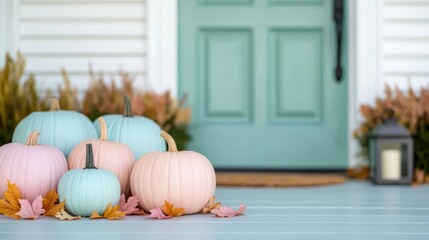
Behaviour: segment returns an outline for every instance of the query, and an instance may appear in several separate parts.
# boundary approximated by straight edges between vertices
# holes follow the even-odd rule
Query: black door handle
[[[337,45],[336,50],[336,61],[335,76],[337,81],[339,82],[342,80],[343,70],[341,65],[342,47],[343,24],[344,14],[344,0],[333,0],[334,9],[333,13],[334,23],[335,21],[336,41]]]

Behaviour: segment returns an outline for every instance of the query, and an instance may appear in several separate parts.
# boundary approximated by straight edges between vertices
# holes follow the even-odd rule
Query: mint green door
[[[335,80],[336,39],[332,17],[332,0],[181,0],[179,4],[179,94],[188,94],[193,111],[193,122],[191,128],[193,140],[189,148],[205,154],[217,168],[266,169],[330,169],[345,168],[347,164],[347,108],[347,77],[343,76],[343,81],[339,83]]]

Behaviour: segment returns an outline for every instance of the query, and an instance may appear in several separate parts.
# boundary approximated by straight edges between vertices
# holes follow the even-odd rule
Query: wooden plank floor
[[[375,186],[366,182],[351,182],[341,185],[305,188],[217,188],[216,197],[225,205],[230,205],[236,207],[241,203],[245,203],[248,207],[245,216],[228,219],[222,219],[207,215],[198,215],[186,216],[168,220],[153,220],[138,216],[132,216],[118,221],[96,220],[85,220],[65,222],[49,218],[45,218],[35,221],[15,220],[0,215],[0,239],[98,239],[102,240],[113,239],[216,239],[229,240],[244,239],[248,240],[255,239],[295,239],[300,240],[315,239],[320,240],[329,239],[333,240],[342,239],[358,240],[367,239],[388,239],[392,240],[401,239],[429,239],[429,186],[414,187],[406,186]]]

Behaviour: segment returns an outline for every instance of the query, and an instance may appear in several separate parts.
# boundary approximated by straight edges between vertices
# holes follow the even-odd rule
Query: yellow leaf
[[[63,210],[60,211],[55,214],[55,217],[61,220],[77,220],[81,219],[81,216],[73,216],[71,215],[63,209]]]
[[[18,215],[14,213],[16,213],[20,211],[21,206],[19,202],[19,200],[21,197],[20,191],[16,184],[12,184],[8,179],[8,185],[7,183],[8,188],[6,192],[4,193],[5,199],[0,199],[0,213],[10,217],[13,218],[18,219],[21,217]]]
[[[205,214],[210,212],[211,210],[215,209],[219,209],[221,205],[221,203],[220,202],[216,202],[216,198],[213,196],[209,201],[207,205],[203,209],[203,213]]]
[[[95,211],[94,210],[89,218],[92,219],[99,219],[104,217],[100,215]]]
[[[46,194],[46,195],[43,199],[43,207],[45,210],[45,216],[57,216],[55,215],[60,212],[65,209],[64,208],[65,202],[63,201],[57,204],[59,196],[54,188],[51,191]]]
[[[113,207],[112,206],[110,203],[103,213],[102,217],[101,215],[100,215],[95,211],[93,211],[91,217],[90,215],[90,219],[96,219],[105,218],[109,220],[112,220],[120,218],[125,216],[125,213],[120,211],[119,208],[119,206],[117,205]]]
[[[171,204],[167,201],[165,201],[165,203],[162,207],[163,212],[170,217],[180,216],[184,214],[185,210],[184,208],[174,208],[174,204]]]
[[[103,215],[106,219],[112,220],[120,218],[125,216],[125,213],[120,211],[119,208],[119,206],[117,205],[113,207],[112,206],[110,203],[104,212]]]

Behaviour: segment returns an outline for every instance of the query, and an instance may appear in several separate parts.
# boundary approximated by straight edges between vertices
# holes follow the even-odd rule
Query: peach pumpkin
[[[1,199],[7,188],[7,179],[16,184],[19,188],[23,199],[27,199],[31,202],[40,195],[43,196],[52,189],[56,189],[59,181],[63,174],[67,172],[67,162],[62,152],[55,147],[47,145],[38,145],[39,132],[33,131],[27,139],[26,144],[16,143],[11,143],[3,145],[0,149],[0,193]]]
[[[200,212],[214,194],[216,186],[216,179],[213,167],[209,160],[205,156],[193,151],[178,151],[175,143],[172,137],[167,133],[162,131],[161,136],[167,141],[169,152],[151,152],[144,155],[135,165],[132,171],[130,181],[132,194],[139,197],[141,206],[147,211],[163,205],[166,200],[178,207],[185,208],[185,214],[191,214]]]
[[[69,169],[81,169],[85,167],[86,161],[86,145],[91,143],[93,147],[95,165],[100,169],[108,170],[114,173],[117,177],[120,183],[121,188],[121,192],[128,196],[130,193],[129,179],[135,160],[134,156],[130,149],[124,144],[117,142],[108,141],[107,130],[106,124],[103,117],[98,118],[101,130],[99,139],[91,139],[80,143],[72,150],[67,160],[68,162]]]

